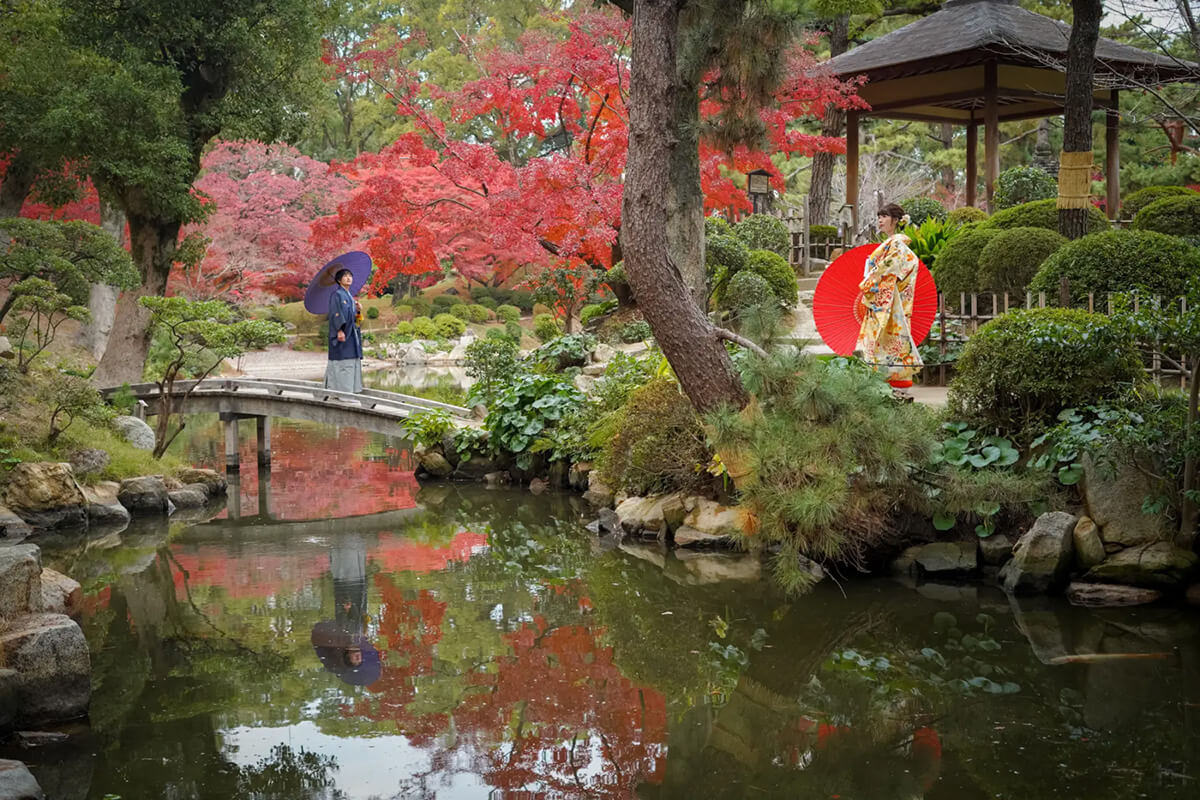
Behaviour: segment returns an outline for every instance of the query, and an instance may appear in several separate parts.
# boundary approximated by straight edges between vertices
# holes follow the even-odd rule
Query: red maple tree
[[[362,242],[378,264],[373,289],[379,290],[396,275],[429,276],[449,264],[464,277],[482,281],[506,279],[516,265],[543,267],[583,264],[599,269],[609,268],[618,232],[628,130],[625,100],[629,82],[630,23],[612,8],[557,15],[555,21],[566,20],[567,36],[557,36],[538,26],[520,38],[513,49],[470,51],[482,76],[454,90],[431,85],[405,65],[406,40],[359,49],[343,57],[326,56],[340,78],[372,82],[386,90],[415,129],[378,154],[364,154],[341,169],[359,183],[337,214],[314,224],[314,240],[326,247]],[[774,152],[802,154],[843,149],[843,140],[803,133],[791,124],[796,117],[819,117],[830,103],[844,107],[860,105],[851,86],[814,71],[815,60],[809,49],[797,44],[787,55],[787,76],[772,106],[758,111],[766,134],[767,150],[736,147],[730,152],[705,144],[701,151],[702,184],[708,208],[749,209],[740,181],[743,172],[760,168],[770,171],[775,188],[782,189],[785,181],[768,157]],[[702,98],[701,115],[710,118],[734,100],[711,90]],[[446,120],[436,115],[439,109],[450,109]]]
[[[303,283],[334,253],[315,246],[310,237],[312,221],[333,212],[349,193],[352,181],[322,162],[307,157],[288,145],[220,141],[204,156],[203,171],[194,188],[213,204],[213,213],[202,223],[185,228],[183,235],[197,234],[210,240],[202,260],[194,264],[177,264],[168,283],[171,292],[197,299],[223,298],[256,301],[271,299],[294,300],[303,295]]]

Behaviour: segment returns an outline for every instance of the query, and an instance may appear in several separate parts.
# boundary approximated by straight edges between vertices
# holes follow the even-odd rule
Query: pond
[[[946,798],[1194,798],[1200,773],[1200,615],[1174,609],[1087,611],[1044,599],[1015,602],[982,585],[908,585],[889,579],[827,581],[807,597],[781,597],[758,561],[749,557],[664,552],[654,545],[611,541],[586,530],[592,515],[577,496],[460,485],[417,485],[404,444],[370,435],[278,421],[270,475],[244,474],[230,504],[208,520],[139,523],[121,532],[44,538],[44,561],[83,583],[86,607],[81,622],[93,652],[94,686],[90,723],[66,727],[67,743],[4,754],[26,760],[51,798],[276,798],[292,800],[391,798]],[[197,464],[222,463],[218,426],[200,419],[183,445]]]

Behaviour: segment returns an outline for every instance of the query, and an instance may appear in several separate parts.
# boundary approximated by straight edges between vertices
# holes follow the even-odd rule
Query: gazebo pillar
[[[1111,106],[1106,111],[1106,211],[1109,219],[1114,220],[1119,219],[1120,203],[1120,183],[1119,128],[1119,90],[1113,89],[1110,93]]]
[[[990,214],[994,211],[993,197],[999,170],[998,90],[998,67],[996,61],[990,61],[985,64],[984,97],[985,152],[985,173],[987,209]]]
[[[859,179],[859,114],[855,111],[846,111],[846,204],[850,206],[851,210],[852,229],[849,233],[848,240],[852,241],[857,232],[858,221],[857,214]]]
[[[966,127],[966,204],[973,207],[977,206],[977,158],[978,126],[973,117],[974,112],[972,110],[972,119],[968,123]]]

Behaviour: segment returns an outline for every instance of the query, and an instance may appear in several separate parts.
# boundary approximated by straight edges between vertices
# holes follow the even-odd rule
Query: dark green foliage
[[[1124,217],[1129,218],[1135,217],[1141,210],[1150,204],[1169,197],[1192,196],[1192,197],[1200,195],[1194,190],[1184,186],[1151,186],[1131,193],[1122,201],[1122,213]]]
[[[948,224],[960,226],[973,222],[979,222],[988,219],[988,214],[981,209],[971,206],[964,206],[949,212],[947,219]]]
[[[518,344],[502,334],[500,339],[490,337],[473,342],[465,349],[465,370],[467,375],[475,380],[470,391],[471,402],[489,404],[496,395],[506,379],[517,372],[520,361],[518,353]]]
[[[1000,210],[1031,202],[1048,199],[1055,199],[1057,195],[1057,180],[1046,171],[1034,166],[1018,166],[1005,170],[997,177],[994,195],[995,209]]]
[[[886,541],[890,533],[889,516],[914,493],[908,472],[912,464],[924,462],[934,437],[934,419],[925,407],[894,402],[890,388],[874,374],[851,361],[828,363],[803,356],[778,354],[768,359],[749,358],[744,378],[759,404],[741,412],[719,412],[708,417],[721,452],[741,454],[755,479],[738,482],[743,502],[757,517],[759,529],[742,543],[755,551],[779,548],[774,572],[788,590],[803,588],[810,578],[799,557],[860,565],[866,553]]]
[[[649,338],[653,335],[649,324],[643,320],[633,320],[622,325],[618,331],[618,337],[622,342],[631,343],[645,340]]]
[[[1048,297],[1057,300],[1061,278],[1068,278],[1073,303],[1085,303],[1089,292],[1103,295],[1107,293],[1139,290],[1151,296],[1175,297],[1181,294],[1189,278],[1200,273],[1200,252],[1177,238],[1150,231],[1116,230],[1084,236],[1063,246],[1043,263],[1031,285],[1032,291],[1045,291]]]
[[[995,229],[1008,229],[1020,227],[1037,227],[1058,231],[1058,213],[1055,199],[1046,199],[1023,204],[995,212],[983,225]],[[1111,227],[1103,212],[1093,206],[1088,207],[1088,228],[1091,233],[1107,230]]]
[[[587,355],[595,345],[595,338],[585,333],[575,333],[559,336],[543,344],[530,354],[531,361],[551,371],[561,371],[571,367],[581,367],[586,363]]]
[[[457,295],[451,294],[443,294],[433,297],[432,304],[435,309],[446,310],[453,306],[464,304],[465,301]]]
[[[542,342],[548,342],[562,334],[562,325],[550,314],[536,314],[533,320],[533,330],[534,336]]]
[[[1143,379],[1143,371],[1129,331],[1103,315],[1069,309],[1047,308],[1011,311],[984,325],[968,342],[957,364],[957,374],[950,387],[949,406],[955,416],[1027,441],[1052,424],[1061,410],[1122,395]]]
[[[910,218],[910,223],[914,225],[920,225],[929,220],[945,221],[948,213],[945,207],[938,201],[928,197],[912,197],[899,204]]]
[[[1066,238],[1053,231],[1040,228],[1015,228],[1001,231],[987,242],[979,256],[977,276],[977,285],[980,291],[1018,293],[1024,293],[1043,262],[1067,242]]]
[[[809,229],[809,237],[812,242],[820,242],[833,241],[838,238],[838,228],[833,225],[812,225]]]
[[[718,235],[727,236],[734,236],[733,226],[723,216],[707,216],[704,222],[706,240],[710,237]]]
[[[747,266],[750,252],[742,241],[733,235],[715,234],[706,236],[705,248],[706,284],[710,293],[719,299],[728,280]]]
[[[499,304],[495,298],[490,296],[482,296],[477,299],[477,304],[491,311],[495,311]]]
[[[704,468],[711,459],[700,420],[691,404],[674,381],[667,378],[657,378],[632,391],[620,417],[616,431],[604,448],[600,461],[600,472],[605,483],[614,489],[637,495],[684,490],[697,490],[704,482]]]
[[[933,275],[939,291],[949,296],[950,309],[957,308],[960,294],[974,292],[978,287],[978,261],[984,248],[1000,231],[983,227],[978,223],[969,223],[961,228],[956,235],[949,240],[941,250],[931,271]]]
[[[729,281],[723,294],[722,301],[723,306],[736,312],[748,308],[770,302],[777,302],[777,299],[766,280],[756,272],[747,270],[734,275]]]
[[[795,273],[785,258],[766,250],[756,250],[751,252],[746,269],[756,273],[764,278],[779,301],[787,308],[795,306],[798,300],[798,290]]]
[[[1133,219],[1131,227],[1136,230],[1148,230],[1175,236],[1200,236],[1200,192],[1189,196],[1164,197],[1142,208]]]
[[[508,377],[499,387],[484,421],[491,446],[505,452],[518,455],[525,454],[536,439],[543,436],[568,414],[578,410],[585,397],[565,378],[559,375],[530,373],[521,371]]]
[[[770,251],[787,260],[791,243],[791,237],[785,224],[778,218],[764,214],[751,214],[734,226],[734,232],[737,238],[742,241],[750,251],[765,250]]]
[[[366,310],[365,314],[368,319],[378,319],[380,315],[380,311],[378,307],[374,306],[369,306]]]
[[[496,317],[504,322],[516,322],[520,319],[521,311],[517,306],[506,304],[496,307]]]
[[[112,412],[106,405],[97,390],[84,378],[66,373],[56,369],[38,376],[36,398],[49,412],[47,440],[47,445],[53,447],[60,435],[78,419],[101,425],[107,424]]]
[[[432,303],[428,298],[422,295],[416,295],[406,299],[405,304],[411,307],[414,316],[428,316],[432,309]]]

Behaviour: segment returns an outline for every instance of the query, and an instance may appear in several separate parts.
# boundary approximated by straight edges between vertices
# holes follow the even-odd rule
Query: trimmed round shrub
[[[414,334],[423,339],[430,339],[437,338],[438,334],[437,326],[432,318],[425,316],[418,316],[413,319],[411,323]]]
[[[1073,309],[1037,308],[1009,312],[984,325],[966,344],[956,366],[956,376],[949,388],[949,408],[954,416],[1028,440],[1054,424],[1058,413],[1067,408],[1092,404],[1118,396],[1145,378],[1137,349],[1127,330],[1104,315]]]
[[[995,208],[1000,210],[1031,202],[1048,199],[1057,199],[1057,180],[1044,170],[1034,166],[1018,166],[1005,170],[997,177],[994,198]]]
[[[470,310],[470,306],[463,304],[449,306],[449,313],[456,317],[465,321],[470,321],[472,315]]]
[[[560,323],[550,314],[536,314],[533,320],[533,332],[535,337],[540,341],[544,343],[558,337],[563,332]]]
[[[758,273],[748,270],[735,274],[727,284],[722,300],[722,305],[736,312],[770,302],[778,302],[776,297],[767,281]]]
[[[410,320],[414,315],[414,310],[411,304],[406,303],[394,306],[393,310],[399,320]]]
[[[956,226],[960,226],[974,222],[981,222],[988,219],[988,213],[973,206],[964,206],[949,212],[947,219],[948,224]]]
[[[812,225],[809,229],[809,233],[810,241],[817,242],[836,241],[838,237],[838,228],[834,225]]]
[[[482,304],[473,304],[466,307],[469,312],[469,321],[476,323],[483,323],[488,321],[493,316],[490,310]]]
[[[928,197],[912,197],[899,204],[910,218],[912,225],[922,225],[927,219],[935,219],[939,221],[946,220],[948,213],[945,207],[938,201]]]
[[[372,306],[368,306],[365,312],[366,317],[373,320],[378,319],[380,315],[380,311],[378,307]]]
[[[482,296],[477,299],[477,304],[491,311],[495,311],[499,304],[495,298],[491,296]]]
[[[986,244],[979,254],[976,283],[980,291],[1024,293],[1043,262],[1067,242],[1066,238],[1055,232],[1040,228],[1016,228],[997,232]]]
[[[466,321],[450,313],[441,313],[432,318],[438,333],[442,338],[450,338],[460,336],[466,331],[467,325]]]
[[[786,259],[791,245],[791,237],[784,223],[778,218],[764,214],[751,214],[734,226],[734,234],[751,250],[768,250]]]
[[[1055,198],[1022,204],[993,213],[983,225],[990,228],[1007,229],[1022,227],[1038,227],[1058,231],[1058,212]],[[1110,225],[1103,212],[1093,206],[1088,206],[1089,234],[1110,229]]]
[[[756,250],[751,252],[746,269],[756,273],[764,278],[777,298],[788,308],[795,306],[798,301],[798,290],[795,273],[786,260],[772,251]]]
[[[1085,236],[1064,245],[1044,262],[1031,283],[1031,289],[1036,292],[1045,291],[1049,299],[1057,301],[1061,278],[1068,278],[1073,303],[1085,303],[1089,292],[1102,297],[1105,293],[1139,290],[1151,296],[1174,297],[1181,295],[1189,278],[1200,274],[1200,252],[1178,238],[1151,231],[1115,230]]]
[[[1136,216],[1142,209],[1155,202],[1169,197],[1196,196],[1200,194],[1194,190],[1184,186],[1151,186],[1131,193],[1122,201],[1122,210],[1125,217],[1131,218]]]
[[[1133,219],[1131,227],[1137,230],[1147,230],[1180,237],[1200,236],[1200,192],[1189,196],[1164,197],[1142,208]]]
[[[509,304],[516,306],[524,312],[528,313],[532,312],[535,302],[531,292],[523,290],[513,290],[508,300]]]
[[[427,316],[432,308],[432,304],[427,298],[422,295],[417,295],[407,299],[406,304],[410,305],[415,316]]]
[[[506,321],[504,327],[505,334],[519,343],[525,331],[517,321],[513,320],[511,321]]]
[[[512,339],[505,330],[501,328],[489,328],[486,332],[484,339],[496,340],[499,339],[508,341]]]
[[[705,216],[704,225],[704,232],[706,238],[716,235],[730,236],[734,236],[733,226],[723,216]]]
[[[517,306],[505,304],[497,307],[496,312],[497,318],[505,322],[516,322],[520,319],[521,311]]]
[[[716,235],[705,238],[705,260],[707,273],[711,278],[722,268],[730,275],[744,269],[749,258],[750,251],[740,239],[733,236]]]
[[[432,304],[434,308],[447,308],[464,303],[463,299],[457,295],[443,294],[433,298]]]
[[[978,223],[969,223],[959,230],[957,234],[947,241],[937,256],[932,272],[939,291],[948,295],[949,309],[958,309],[961,294],[978,291],[978,264],[981,253],[990,241],[1002,231],[983,227]]]
[[[412,337],[415,333],[413,322],[402,320],[396,324],[394,331],[395,334],[399,336]]]

